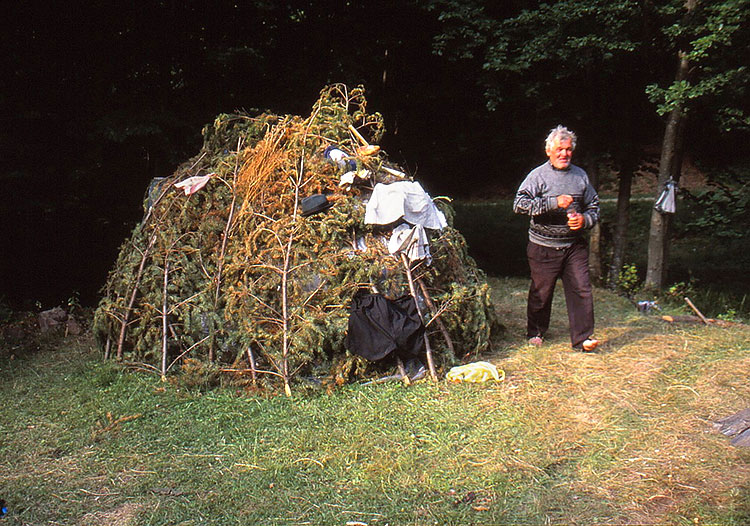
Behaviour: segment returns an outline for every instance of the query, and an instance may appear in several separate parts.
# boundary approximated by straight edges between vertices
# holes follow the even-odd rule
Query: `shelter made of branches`
[[[363,89],[334,85],[324,88],[309,117],[271,115],[223,114],[203,129],[204,143],[200,153],[178,168],[172,176],[152,182],[144,202],[144,218],[122,246],[95,315],[94,329],[107,357],[142,364],[164,375],[191,360],[251,374],[254,381],[283,385],[288,393],[296,378],[313,376],[341,382],[373,373],[377,367],[347,350],[345,340],[351,299],[358,290],[368,289],[392,298],[410,293],[410,273],[414,294],[422,308],[437,368],[446,367],[462,356],[487,350],[495,318],[485,277],[468,255],[464,237],[451,226],[453,213],[447,199],[434,200],[449,222],[444,229],[427,230],[432,261],[405,265],[404,259],[388,252],[387,241],[393,226],[365,224],[365,206],[375,184],[412,180],[376,146],[385,131],[382,116],[368,112]],[[326,211],[304,217],[299,210],[303,197],[323,193],[332,205]],[[323,154],[332,145],[347,157],[338,164]],[[356,180],[343,182],[345,173]]]

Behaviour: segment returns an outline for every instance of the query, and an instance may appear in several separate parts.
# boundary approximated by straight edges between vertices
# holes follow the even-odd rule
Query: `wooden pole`
[[[256,385],[257,379],[256,364],[254,354],[249,346],[246,350],[250,366],[252,381],[253,385]]]
[[[398,356],[397,359],[397,367],[402,380],[405,386],[407,386],[407,387],[411,385],[411,381],[409,378],[402,361]]]
[[[348,124],[348,128],[361,144],[361,146],[369,146],[369,144],[367,140],[362,136],[354,126]]]
[[[134,283],[130,298],[121,323],[120,334],[119,333],[116,355],[116,360],[121,361],[123,357],[123,350],[126,332],[129,322],[129,318],[135,302],[143,274],[146,261],[150,254],[150,251],[156,240],[157,229],[154,229],[148,244],[141,255],[141,259]]]
[[[161,371],[161,377],[162,381],[166,381],[168,341],[168,276],[169,270],[168,251],[165,259],[163,281],[162,321],[162,348]]]
[[[686,302],[696,314],[697,314],[704,324],[709,325],[709,323],[707,319],[688,297],[683,298]]]
[[[439,316],[440,314],[433,302],[424,283],[421,279],[417,279],[416,281],[419,285],[427,305],[430,309],[432,314],[432,318],[437,324],[446,342],[446,344],[450,352],[455,356],[455,349],[449,333]]]
[[[402,262],[405,268],[411,294],[415,302],[417,312],[424,326],[424,317],[419,306],[418,298],[413,278],[409,261],[405,253],[401,251],[400,255]],[[434,364],[431,347],[429,341],[426,330],[425,328],[424,337],[425,347],[428,366],[432,380],[436,382],[438,380]]]

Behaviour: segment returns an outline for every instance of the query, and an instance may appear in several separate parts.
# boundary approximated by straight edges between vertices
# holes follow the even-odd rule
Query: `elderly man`
[[[593,295],[589,276],[587,243],[583,233],[599,221],[599,199],[585,171],[570,163],[577,139],[573,132],[560,125],[551,130],[546,140],[545,149],[549,160],[531,171],[519,187],[513,204],[514,212],[531,216],[527,252],[531,275],[531,280],[527,308],[527,337],[531,345],[541,346],[550,322],[551,308],[554,290],[558,278],[562,278],[568,314],[572,348],[591,353],[600,343],[593,335],[594,329]]]

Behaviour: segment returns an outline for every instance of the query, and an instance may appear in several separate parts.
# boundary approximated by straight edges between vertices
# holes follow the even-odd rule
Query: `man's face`
[[[570,139],[563,139],[554,142],[551,148],[546,149],[547,154],[553,167],[560,170],[567,169],[570,165],[573,151],[572,142]]]

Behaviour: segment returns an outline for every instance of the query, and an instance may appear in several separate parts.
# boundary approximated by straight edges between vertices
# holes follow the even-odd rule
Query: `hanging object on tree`
[[[677,184],[671,177],[665,184],[665,186],[662,192],[656,201],[654,207],[657,211],[663,214],[672,214],[676,212],[676,198]]]

